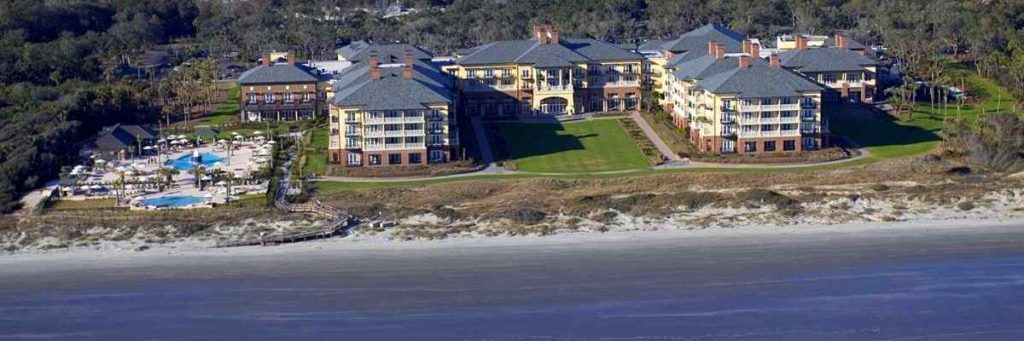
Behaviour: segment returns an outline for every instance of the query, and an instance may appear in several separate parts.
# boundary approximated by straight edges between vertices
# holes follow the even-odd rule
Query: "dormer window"
[[[275,101],[275,97],[273,93],[267,93],[263,96],[265,97],[265,102],[269,104],[270,103],[274,103]]]

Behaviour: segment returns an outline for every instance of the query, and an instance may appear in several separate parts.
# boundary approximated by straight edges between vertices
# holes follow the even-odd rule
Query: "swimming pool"
[[[222,162],[224,158],[218,154],[206,152],[207,153],[200,153],[200,163],[196,163],[192,161],[192,153],[185,154],[175,159],[169,160],[164,164],[173,167],[181,171],[190,171],[196,166],[200,164],[207,168],[211,168],[218,162]]]
[[[165,196],[159,197],[146,198],[141,201],[143,205],[148,207],[151,206],[158,208],[178,208],[201,203],[206,202],[208,199],[204,197],[192,196]]]

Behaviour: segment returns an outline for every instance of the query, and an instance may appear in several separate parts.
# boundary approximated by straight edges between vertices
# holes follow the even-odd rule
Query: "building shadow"
[[[550,155],[575,150],[585,150],[583,139],[599,138],[599,134],[593,133],[578,135],[567,133],[563,124],[558,122],[552,123],[501,122],[491,124],[490,136],[501,136],[494,147],[495,159],[500,160],[513,160],[539,156]]]
[[[863,147],[872,147],[906,145],[942,140],[940,134],[941,124],[934,127],[923,127],[903,122],[887,113],[872,106],[857,104],[831,104],[826,109],[830,132],[848,137]]]

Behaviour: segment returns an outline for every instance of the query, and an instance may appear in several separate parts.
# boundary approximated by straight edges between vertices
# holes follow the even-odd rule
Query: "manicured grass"
[[[324,174],[328,157],[327,152],[329,145],[329,138],[327,129],[318,128],[313,129],[309,144],[306,149],[305,154],[305,162],[303,170],[305,174],[313,173],[318,174]]]
[[[936,149],[942,139],[941,134],[945,120],[961,118],[972,122],[987,113],[1005,112],[1013,110],[1014,98],[1008,91],[991,80],[966,70],[956,69],[950,71],[956,79],[962,78],[975,102],[963,105],[958,110],[955,103],[933,105],[927,102],[920,102],[913,106],[911,119],[905,120],[890,119],[871,114],[868,108],[857,105],[844,105],[830,108],[831,128],[833,132],[849,137],[868,149],[873,156],[884,158],[902,157],[926,153]]]
[[[634,142],[621,127],[617,119],[600,119],[559,124],[514,123],[499,123],[500,130],[508,146],[510,158],[520,171],[562,173],[608,171],[641,168],[650,166],[646,158]]]
[[[222,126],[233,120],[237,120],[240,112],[240,87],[233,85],[226,89],[227,95],[223,102],[219,104],[210,115],[202,118],[196,119],[190,122],[194,126]]]
[[[116,199],[110,198],[105,198],[101,199],[71,200],[59,200],[52,203],[48,208],[48,210],[55,211],[67,211],[90,210],[97,210],[114,209],[116,204]]]

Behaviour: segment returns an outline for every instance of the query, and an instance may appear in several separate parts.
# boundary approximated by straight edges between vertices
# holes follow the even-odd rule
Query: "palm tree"
[[[195,184],[198,189],[201,190],[203,189],[202,184],[202,179],[201,179],[204,174],[206,174],[206,170],[204,166],[200,165],[196,165],[192,170],[192,172],[195,178]]]
[[[225,181],[225,187],[226,191],[225,202],[229,202],[232,194],[232,189],[233,183],[236,177],[234,173],[229,171],[223,175],[223,181]]]
[[[171,187],[173,183],[173,176],[180,174],[179,170],[173,167],[162,167],[159,171],[159,175],[164,178],[166,187]]]

